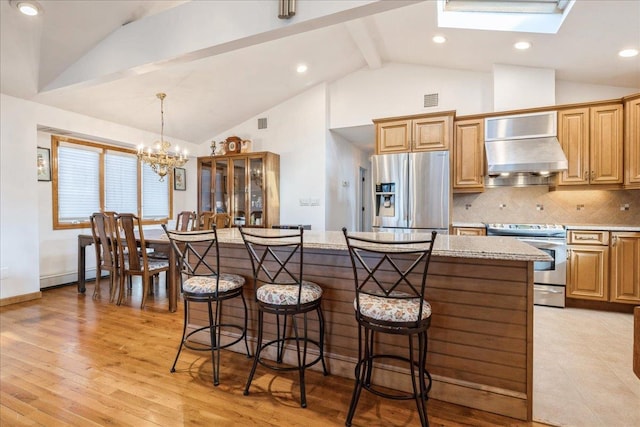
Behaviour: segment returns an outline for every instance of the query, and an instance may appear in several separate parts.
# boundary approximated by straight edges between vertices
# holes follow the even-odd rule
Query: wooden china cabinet
[[[279,189],[279,155],[269,152],[256,152],[218,156],[198,157],[198,213],[213,211],[217,213],[227,213],[232,217],[232,226],[264,227],[268,228],[280,222]]]

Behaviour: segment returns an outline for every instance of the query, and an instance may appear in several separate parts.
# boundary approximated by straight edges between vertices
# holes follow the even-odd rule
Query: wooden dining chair
[[[217,226],[215,227],[219,229],[224,228],[230,228],[232,224],[231,217],[229,214],[225,213],[218,213],[214,215],[213,215],[211,219],[211,222]],[[211,224],[208,225],[210,226],[205,229],[209,229],[211,228]]]
[[[116,280],[119,276],[119,265],[116,235],[116,212],[97,212],[90,215],[90,220],[96,255],[96,281],[93,296],[94,300],[101,297],[101,288],[100,284],[102,271],[109,271],[109,284],[110,302],[114,301],[117,288],[116,284]]]
[[[142,295],[140,308],[144,308],[150,288],[150,284],[153,276],[164,271],[166,276],[169,266],[169,260],[163,259],[151,258],[148,254],[143,231],[140,219],[133,214],[119,214],[117,217],[117,232],[118,252],[120,259],[120,267],[119,294],[117,304],[120,306],[124,299],[125,287],[125,279],[134,276],[140,276],[142,283]]]
[[[198,214],[196,224],[196,228],[199,230],[206,230],[211,229],[211,223],[212,218],[215,213],[214,211],[203,211]]]
[[[176,220],[176,224],[175,231],[188,231],[196,229],[196,220],[197,218],[195,212],[189,211],[182,211],[177,215]]]

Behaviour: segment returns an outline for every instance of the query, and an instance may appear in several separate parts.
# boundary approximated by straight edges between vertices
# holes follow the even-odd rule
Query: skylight
[[[500,31],[509,31],[539,33],[556,33],[571,9],[576,0],[437,0],[438,16],[438,27]]]

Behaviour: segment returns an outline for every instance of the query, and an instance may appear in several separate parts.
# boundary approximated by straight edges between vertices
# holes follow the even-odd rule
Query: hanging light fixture
[[[152,151],[150,147],[146,149],[141,144],[138,148],[137,156],[139,160],[149,165],[155,173],[159,175],[160,181],[164,181],[164,177],[176,167],[183,167],[187,161],[187,151],[180,152],[177,146],[174,153],[169,152],[170,143],[164,140],[164,113],[163,106],[166,93],[159,93],[155,95],[161,102],[161,135],[160,140],[156,144],[156,152]]]

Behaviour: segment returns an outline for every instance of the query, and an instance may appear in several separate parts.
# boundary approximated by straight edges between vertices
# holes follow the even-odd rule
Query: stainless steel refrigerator
[[[429,152],[372,155],[373,209],[373,218],[372,225],[373,231],[399,231],[414,232],[433,230],[443,233],[448,233],[450,214],[450,164],[448,151],[433,151]]]

